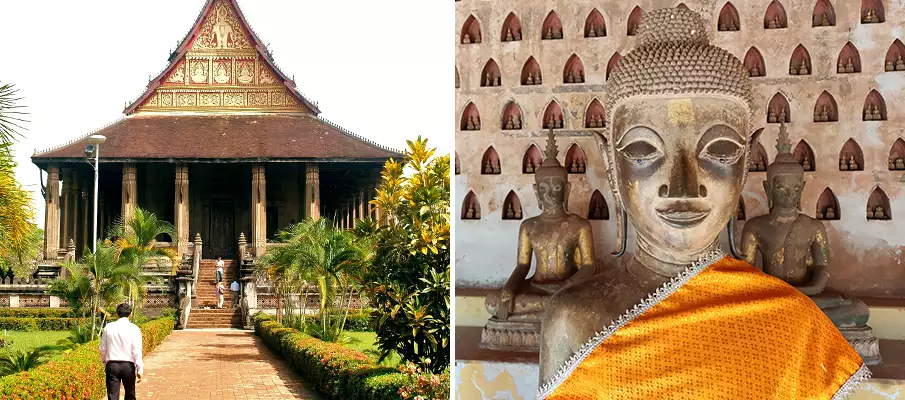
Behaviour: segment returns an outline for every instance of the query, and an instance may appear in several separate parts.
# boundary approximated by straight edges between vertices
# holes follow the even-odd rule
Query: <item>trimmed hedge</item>
[[[21,331],[65,331],[76,327],[82,319],[78,318],[42,318],[20,317],[0,317],[0,330]]]
[[[346,318],[344,327],[344,331],[355,332],[373,331],[374,329],[371,325],[371,318],[370,314],[357,313],[353,314],[350,313]],[[308,316],[307,320],[314,324],[320,324],[320,315]]]
[[[96,340],[80,346],[68,353],[28,371],[15,374],[0,378],[0,400],[26,399],[47,400],[58,399],[67,400],[98,399],[106,397],[104,366],[100,363],[99,342]],[[151,321],[140,326],[143,339],[143,349],[145,356],[159,345],[167,335],[173,331],[174,319],[170,317]]]
[[[332,398],[338,399],[387,400],[400,398],[399,389],[405,387],[409,377],[393,368],[378,366],[372,358],[361,352],[333,343],[324,342],[304,334],[294,329],[285,327],[274,320],[272,316],[260,314],[253,317],[255,332],[271,349],[280,354],[318,391]]]
[[[0,318],[73,318],[77,316],[72,313],[70,308],[0,308]]]

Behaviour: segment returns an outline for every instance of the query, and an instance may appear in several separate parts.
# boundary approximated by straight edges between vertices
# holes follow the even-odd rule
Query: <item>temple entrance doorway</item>
[[[219,257],[226,259],[234,259],[236,255],[237,237],[235,233],[235,206],[233,200],[223,199],[211,199],[204,215],[204,232],[202,233],[203,243],[203,258],[208,259],[213,259]]]

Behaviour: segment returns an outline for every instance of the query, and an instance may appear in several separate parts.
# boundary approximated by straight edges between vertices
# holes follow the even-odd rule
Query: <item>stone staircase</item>
[[[189,317],[187,328],[242,328],[241,310],[237,308],[232,310],[229,292],[229,287],[233,280],[237,280],[239,271],[239,263],[235,260],[224,260],[224,271],[223,282],[225,287],[223,309],[217,309],[216,278],[217,260],[209,259],[204,259],[200,261],[196,290],[196,296],[192,301],[192,310]]]

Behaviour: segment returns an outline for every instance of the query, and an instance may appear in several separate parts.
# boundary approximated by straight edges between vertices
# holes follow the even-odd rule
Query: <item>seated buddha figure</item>
[[[523,351],[537,351],[537,337],[549,297],[570,282],[583,276],[594,273],[595,259],[591,226],[588,220],[566,211],[570,187],[567,170],[558,161],[555,140],[551,129],[548,138],[545,157],[540,167],[536,169],[534,189],[541,209],[541,215],[527,219],[522,222],[519,230],[516,266],[501,291],[488,294],[485,298],[485,306],[491,316],[482,333],[482,347],[502,350]],[[533,254],[536,263],[535,273],[528,279]]]
[[[635,47],[618,62],[605,90],[606,128],[597,133],[622,230],[619,256],[626,254],[626,228],[631,223],[636,237],[632,258],[564,287],[550,298],[541,328],[539,399],[743,399],[747,400],[830,399],[846,394],[870,375],[861,358],[816,304],[794,287],[759,270],[747,262],[727,255],[719,248],[719,235],[735,213],[758,132],[752,136],[755,105],[746,67],[733,54],[710,44],[702,16],[681,7],[650,11],[642,16]]]
[[[769,214],[752,218],[745,223],[742,235],[741,257],[752,265],[756,264],[757,254],[761,255],[763,271],[788,283],[813,300],[854,346],[868,364],[875,364],[880,362],[878,340],[866,324],[869,317],[869,308],[864,302],[844,295],[826,287],[829,277],[827,267],[831,261],[826,231],[822,221],[800,213],[800,203],[804,181],[804,170],[790,152],[791,144],[784,122],[781,124],[776,146],[778,154],[767,170],[767,179],[763,182],[770,210]]]

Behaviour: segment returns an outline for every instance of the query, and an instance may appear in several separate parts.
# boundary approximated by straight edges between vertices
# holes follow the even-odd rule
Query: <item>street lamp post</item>
[[[88,138],[88,145],[85,151],[87,156],[91,157],[92,153],[94,157],[93,169],[94,167],[94,174],[93,221],[92,252],[96,253],[97,238],[98,210],[99,163],[99,153],[100,145],[104,143],[107,137],[100,135],[93,135]]]

